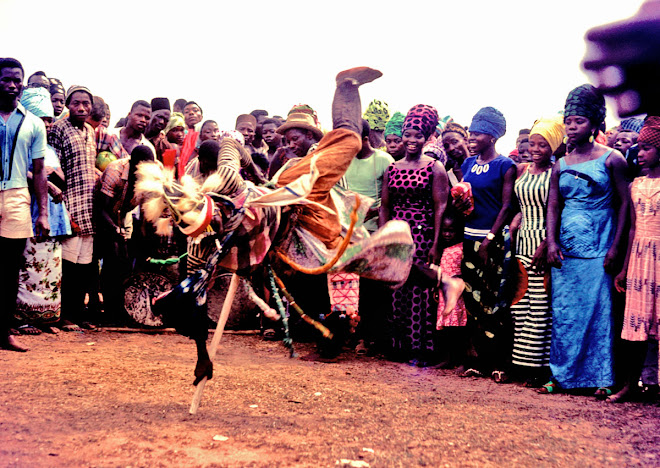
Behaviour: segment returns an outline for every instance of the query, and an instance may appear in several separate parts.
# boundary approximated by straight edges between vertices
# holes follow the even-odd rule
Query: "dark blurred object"
[[[66,189],[66,183],[64,179],[60,177],[60,175],[56,172],[52,172],[48,177],[48,181],[52,183],[59,189],[63,191],[67,190]]]
[[[593,28],[586,33],[587,50],[583,63],[584,69],[589,72],[595,85],[605,94],[615,100],[619,117],[624,117],[646,113],[657,115],[660,111],[660,94],[657,87],[660,82],[660,0],[647,0],[640,8],[636,15],[626,20]]]
[[[634,144],[633,146],[629,148],[625,155],[628,165],[628,169],[627,178],[631,180],[639,176],[641,170],[638,164],[638,156],[639,148],[638,144]]]
[[[267,174],[270,162],[266,156],[260,153],[255,153],[251,154],[253,160],[259,168],[263,173],[263,174]]]

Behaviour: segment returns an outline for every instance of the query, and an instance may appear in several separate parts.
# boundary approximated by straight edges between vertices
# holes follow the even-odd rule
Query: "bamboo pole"
[[[228,291],[224,301],[220,316],[217,325],[209,350],[209,358],[212,362],[216,354],[217,348],[220,342],[236,292],[240,279],[240,278],[235,272],[232,276]],[[189,413],[194,415],[198,411],[205,385],[208,379],[204,377],[197,386],[190,408]]]

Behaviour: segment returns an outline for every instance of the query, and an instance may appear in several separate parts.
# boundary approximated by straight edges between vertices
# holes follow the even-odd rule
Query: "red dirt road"
[[[7,467],[161,467],[270,467],[274,466],[331,467],[340,459],[364,461],[373,467],[448,466],[660,466],[660,408],[654,404],[608,404],[586,397],[563,395],[542,396],[518,385],[497,385],[488,379],[462,379],[447,371],[421,369],[347,353],[335,364],[289,358],[281,343],[264,342],[258,335],[225,335],[216,362],[215,376],[208,384],[197,416],[187,414],[194,389],[191,385],[195,356],[193,343],[177,335],[122,334],[103,331],[20,338],[32,349],[24,355],[0,350],[0,466]],[[300,344],[296,347],[302,356],[311,352],[312,346]]]

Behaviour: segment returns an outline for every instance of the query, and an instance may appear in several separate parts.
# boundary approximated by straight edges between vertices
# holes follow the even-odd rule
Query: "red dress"
[[[439,294],[438,303],[438,317],[436,326],[438,330],[444,327],[457,326],[465,326],[467,322],[467,312],[462,295],[458,300],[456,306],[448,315],[444,316],[442,314],[445,304],[442,294]],[[456,276],[461,274],[461,263],[463,256],[463,244],[459,243],[451,247],[444,249],[440,265],[443,276]]]

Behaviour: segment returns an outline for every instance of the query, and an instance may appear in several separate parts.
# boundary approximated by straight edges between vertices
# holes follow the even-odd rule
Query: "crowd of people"
[[[395,288],[350,272],[319,275],[292,274],[288,279],[292,295],[307,314],[333,330],[334,340],[319,339],[321,351],[331,358],[350,345],[358,355],[371,354],[422,367],[454,368],[460,376],[492,378],[497,384],[518,381],[544,394],[587,389],[599,398],[614,402],[628,400],[644,384],[648,396],[658,389],[658,310],[660,291],[656,284],[660,227],[654,216],[660,209],[660,117],[631,118],[607,129],[605,99],[595,87],[586,84],[573,89],[554,115],[542,116],[519,132],[516,148],[503,154],[495,146],[507,130],[505,115],[491,106],[480,109],[469,124],[441,118],[435,107],[421,103],[404,112],[391,112],[384,100],[371,101],[357,126],[334,122],[335,131],[325,133],[310,105],[296,104],[284,118],[259,110],[237,116],[234,129],[223,129],[203,115],[202,106],[193,100],[158,97],[136,101],[115,128],[109,128],[110,106],[86,87],[74,85],[65,90],[62,82],[39,71],[28,78],[25,88],[23,67],[16,59],[0,58],[0,245],[5,258],[0,279],[0,345],[8,350],[27,351],[17,335],[79,331],[109,324],[126,325],[133,319],[126,313],[126,280],[137,272],[155,268],[176,283],[200,268],[199,245],[186,238],[199,230],[191,221],[185,229],[174,228],[167,216],[151,224],[136,190],[139,168],[144,162],[172,168],[177,180],[191,179],[201,186],[212,177],[240,169],[240,179],[224,178],[223,193],[233,193],[232,183],[272,186],[294,180],[289,169],[345,139],[342,159],[330,160],[335,184],[372,200],[360,223],[371,235],[392,219],[407,223],[414,243],[412,268],[405,282]],[[321,209],[306,228],[329,249],[335,249],[342,238]],[[265,339],[283,336],[282,323],[261,317]],[[247,274],[259,296],[274,300],[258,288],[265,281],[252,271]],[[304,339],[306,322],[291,320],[292,336]],[[333,116],[350,107],[338,91],[333,104]],[[170,266],[154,265],[151,259],[181,258],[187,252],[188,258]],[[327,189],[318,203],[333,208]],[[302,214],[288,223],[306,223]]]

